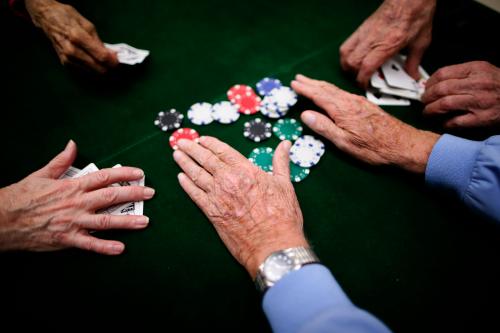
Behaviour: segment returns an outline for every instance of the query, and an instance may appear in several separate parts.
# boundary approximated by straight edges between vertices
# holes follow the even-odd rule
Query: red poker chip
[[[234,103],[236,102],[236,98],[239,96],[243,96],[244,95],[249,94],[257,96],[255,92],[252,87],[246,85],[240,84],[236,84],[227,91],[227,96],[230,101]]]
[[[181,128],[177,130],[170,136],[169,141],[170,146],[175,150],[179,149],[178,148],[177,144],[180,139],[184,139],[191,140],[197,142],[200,136],[196,130],[189,128]]]
[[[247,94],[236,97],[235,102],[236,106],[238,107],[238,111],[243,114],[249,115],[257,113],[260,109],[261,103],[261,98],[258,96],[248,93]]]

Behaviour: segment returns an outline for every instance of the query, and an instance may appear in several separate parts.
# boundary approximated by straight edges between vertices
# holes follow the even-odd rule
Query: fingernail
[[[305,124],[306,122],[306,125],[311,126],[309,127],[313,126],[316,120],[316,116],[313,114],[309,112],[306,112],[302,114],[302,119]]]
[[[284,142],[284,146],[286,150],[287,149],[288,150],[291,146],[291,142],[289,140],[285,140]]]
[[[174,161],[175,160],[176,160],[180,157],[181,153],[180,151],[176,150],[175,150],[173,154]]]
[[[136,219],[135,224],[140,227],[143,227],[148,225],[149,223],[149,218],[146,216],[141,216]]]
[[[155,193],[155,190],[151,188],[147,187],[144,190],[144,195],[146,199],[149,199],[153,197]]]
[[[144,176],[144,172],[140,169],[137,169],[133,171],[133,173],[134,177],[141,178]]]
[[[123,252],[124,248],[124,245],[122,244],[112,244],[110,247],[110,249],[113,253],[118,254],[122,252]]]
[[[67,144],[64,150],[70,149],[68,148],[74,143],[72,139],[70,139]]]
[[[185,177],[184,172],[183,174],[182,172],[177,175],[179,181],[183,179]]]

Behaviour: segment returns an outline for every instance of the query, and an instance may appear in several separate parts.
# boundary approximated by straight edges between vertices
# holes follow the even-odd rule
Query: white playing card
[[[143,50],[135,48],[129,45],[124,43],[115,44],[111,44],[103,43],[107,48],[117,52],[118,59],[120,63],[124,64],[133,65],[137,64],[142,63],[145,59],[151,53],[147,50]]]
[[[80,172],[81,170],[72,166],[70,166],[59,179],[67,179],[72,178]]]
[[[115,205],[99,211],[98,213],[104,214],[119,215],[143,215],[143,207],[144,201],[138,202],[132,202],[121,204]],[[141,180],[136,181],[117,183],[110,185],[114,187],[119,186],[144,186],[145,182],[145,176]],[[112,167],[115,168],[122,167],[118,164]]]
[[[379,90],[379,92],[390,95],[411,99],[420,101],[421,96],[423,93],[424,89],[420,89],[418,92],[399,88],[390,87],[385,80],[384,75],[381,70],[379,70],[373,74],[370,81],[371,85]],[[422,80],[422,86],[425,86],[425,81]]]
[[[374,90],[370,89],[366,91],[366,96],[369,101],[378,105],[395,106],[409,106],[411,102],[407,99],[401,98],[402,97],[393,96],[377,92]]]
[[[85,169],[80,170],[77,174],[72,177],[74,178],[78,178],[94,172],[99,171],[99,170],[94,163],[91,163],[84,168]]]
[[[412,91],[418,91],[418,85],[416,81],[410,76],[405,72],[404,67],[405,61],[401,55],[397,55],[392,58],[382,65],[382,71],[384,75],[386,81],[389,86],[395,88],[400,88]]]

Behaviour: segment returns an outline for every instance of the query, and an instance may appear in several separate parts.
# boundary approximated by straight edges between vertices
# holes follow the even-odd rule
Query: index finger
[[[465,78],[469,75],[470,71],[470,65],[466,64],[461,64],[457,65],[453,65],[441,68],[434,73],[429,79],[426,83],[426,89],[431,86],[443,81],[451,79],[461,79]]]
[[[144,172],[140,169],[132,167],[120,167],[118,168],[113,168],[103,169],[78,178],[77,179],[83,189],[89,191],[100,188],[103,188],[115,183],[138,180],[144,177]]]
[[[208,136],[204,136],[200,138],[200,144],[209,150],[214,154],[222,161],[228,164],[245,163],[249,160],[246,158],[233,148],[227,144],[213,137]]]
[[[209,150],[194,142],[189,140],[181,139],[178,143],[179,149],[186,154],[191,157],[202,167],[206,170],[213,175],[223,166],[223,162],[214,154]]]

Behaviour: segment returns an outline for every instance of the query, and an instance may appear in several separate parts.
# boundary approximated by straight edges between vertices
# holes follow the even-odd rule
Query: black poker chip
[[[167,111],[160,111],[157,116],[154,122],[155,125],[165,132],[169,130],[180,128],[184,117],[184,115],[174,109]]]
[[[259,118],[254,119],[248,122],[245,122],[244,127],[244,131],[243,133],[245,137],[256,142],[260,142],[265,140],[271,137],[272,133],[272,126],[270,123],[263,121]]]

